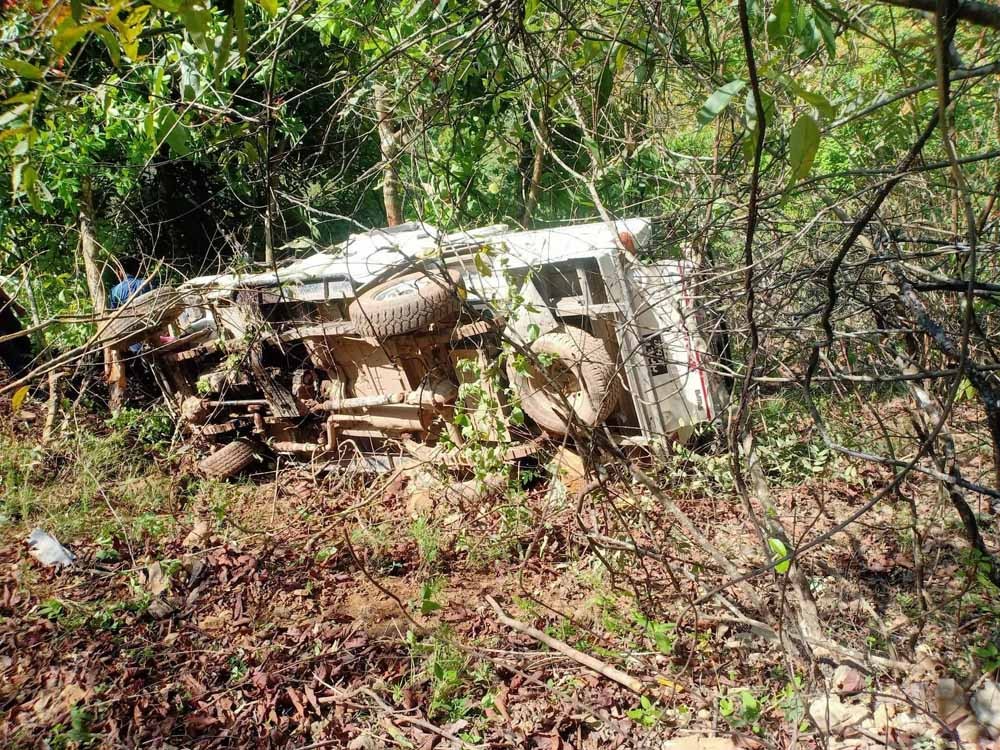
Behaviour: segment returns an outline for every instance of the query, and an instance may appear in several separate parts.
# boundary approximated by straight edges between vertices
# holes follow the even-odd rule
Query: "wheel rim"
[[[530,367],[527,375],[529,394],[541,394],[547,397],[543,408],[561,419],[565,417],[566,404],[568,404],[572,412],[578,412],[585,398],[585,392],[579,376],[574,368],[560,358],[546,366]]]
[[[420,293],[429,283],[439,283],[433,279],[426,276],[403,280],[373,295],[374,300],[380,302],[386,301]]]

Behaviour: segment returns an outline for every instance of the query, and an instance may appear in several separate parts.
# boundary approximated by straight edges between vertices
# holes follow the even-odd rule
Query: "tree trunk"
[[[265,243],[265,255],[264,259],[265,263],[269,268],[274,266],[275,262],[274,253],[273,230],[273,214],[274,204],[270,168],[268,166],[267,177],[265,188],[266,192],[266,207],[264,221]]]
[[[376,85],[374,93],[383,164],[383,197],[387,220],[387,226],[396,226],[402,223],[402,186],[398,174],[396,162],[400,152],[399,135],[392,122],[392,107],[387,88],[381,85]]]
[[[25,289],[32,326],[36,331],[32,336],[34,347],[41,357],[50,358],[46,349],[43,334],[41,330],[42,322],[32,281],[32,275],[29,271],[28,264],[21,266],[23,284]],[[41,441],[45,445],[50,442],[58,413],[60,394],[60,382],[61,373],[57,370],[50,370],[47,375],[49,392],[47,403],[47,411]]]
[[[106,310],[106,294],[102,278],[102,270],[96,260],[97,245],[94,232],[93,219],[93,208],[92,185],[90,178],[86,177],[82,180],[79,217],[80,245],[90,295],[95,316],[101,316]]]
[[[533,225],[532,216],[539,200],[541,189],[541,180],[544,168],[544,161],[547,133],[546,111],[544,107],[539,111],[538,132],[540,138],[536,139],[532,164],[532,169],[521,222],[524,227],[529,228]]]
[[[95,317],[98,321],[98,326],[102,325],[101,319],[106,311],[106,292],[102,278],[102,269],[97,260],[97,242],[95,237],[92,183],[89,177],[84,177],[81,187],[79,218],[80,244],[88,286]],[[121,409],[126,382],[124,366],[119,353],[109,348],[104,349],[105,374],[109,389],[109,405],[114,414]]]
[[[264,235],[265,245],[265,251],[264,262],[269,268],[273,268],[275,263],[274,250],[273,225],[275,212],[272,148],[273,122],[271,116],[271,107],[274,72],[272,65],[271,78],[266,95],[267,107],[266,141],[264,157],[265,173],[264,187],[265,193]]]

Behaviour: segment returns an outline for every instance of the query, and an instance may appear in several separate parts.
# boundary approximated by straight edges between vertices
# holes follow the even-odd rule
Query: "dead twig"
[[[376,581],[367,570],[356,553],[350,540],[346,527],[343,532],[343,538],[348,551],[356,566],[363,576],[384,595],[393,600],[404,617],[418,632],[423,634],[428,632],[428,628],[415,620],[409,612],[400,598],[393,592]]]
[[[501,623],[523,634],[527,635],[595,672],[612,680],[638,694],[644,694],[646,690],[642,682],[638,679],[590,655],[584,653],[524,623],[509,617],[492,597],[487,596],[486,600],[496,614]]]
[[[393,708],[382,700],[380,696],[369,688],[361,688],[358,692],[365,694],[375,701],[379,709],[392,716],[393,721],[405,723],[436,734],[449,741],[468,748],[478,748],[482,745],[472,744],[432,723],[421,718],[409,715]]]

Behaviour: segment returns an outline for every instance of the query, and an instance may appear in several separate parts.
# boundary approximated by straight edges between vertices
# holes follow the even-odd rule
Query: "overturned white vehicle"
[[[640,262],[636,255],[651,238],[652,226],[645,218],[529,231],[509,231],[504,225],[446,235],[425,224],[410,224],[352,235],[346,242],[265,273],[209,276],[137,296],[107,322],[103,338],[122,350],[140,343],[164,392],[194,432],[216,446],[200,465],[207,474],[224,478],[245,469],[263,450],[323,461],[325,466],[363,465],[383,469],[432,445],[458,449],[470,438],[507,447],[510,458],[526,455],[539,437],[562,438],[577,431],[604,429],[613,441],[644,444],[673,437],[686,438],[697,424],[715,419],[722,392],[704,364],[709,350],[696,319],[685,261]]]

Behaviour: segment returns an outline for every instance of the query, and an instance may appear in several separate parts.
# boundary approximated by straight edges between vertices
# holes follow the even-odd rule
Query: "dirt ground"
[[[910,747],[991,746],[985,724],[971,740],[956,729],[971,720],[968,702],[999,667],[1000,601],[969,564],[958,520],[930,482],[907,481],[902,492],[808,555],[804,565],[827,637],[854,650],[854,657],[825,653],[812,661],[781,645],[739,585],[726,590],[727,602],[695,600],[727,579],[716,559],[689,541],[657,500],[612,471],[606,490],[578,499],[574,477],[555,482],[539,467],[499,492],[473,498],[443,491],[422,475],[314,478],[307,470],[270,471],[233,483],[206,482],[189,475],[182,457],[144,459],[131,471],[118,466],[91,489],[87,505],[70,498],[60,510],[4,517],[0,552],[0,745],[7,747],[557,748]],[[865,503],[888,476],[882,469],[832,465],[775,494],[793,543],[820,535]],[[680,460],[648,468],[724,557],[742,571],[768,562],[737,498],[724,488],[676,478],[693,468]],[[27,480],[35,499],[78,491],[91,467],[79,449],[51,453]],[[507,615],[640,680],[641,696],[503,623],[489,598]],[[43,567],[23,541],[33,525],[52,532],[77,556],[70,568]],[[784,576],[773,571],[750,580],[752,590],[772,613],[780,611]],[[942,714],[941,686],[953,681],[966,708]],[[978,507],[990,545],[997,544],[997,518]],[[835,696],[824,733],[816,696]],[[691,744],[694,737],[716,737],[719,744]],[[858,682],[839,690],[835,679]],[[921,509],[914,520],[907,497]]]

